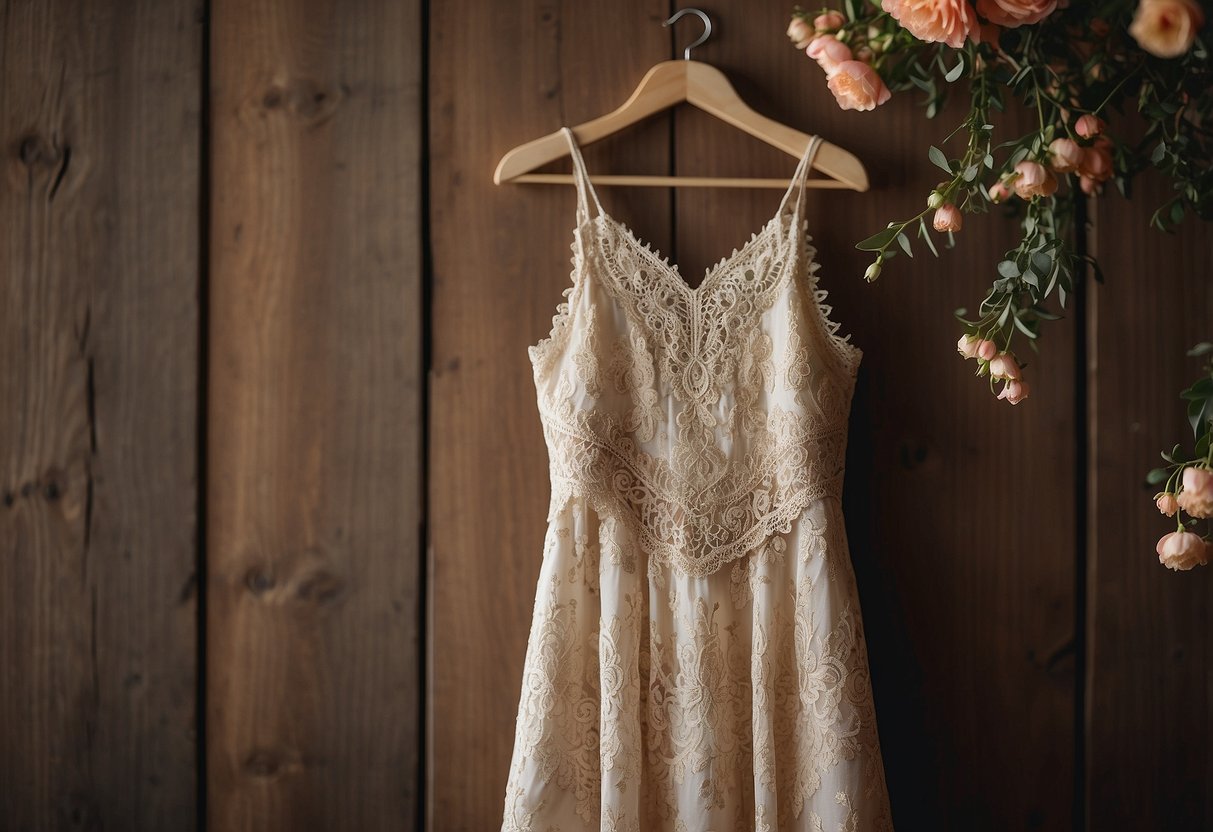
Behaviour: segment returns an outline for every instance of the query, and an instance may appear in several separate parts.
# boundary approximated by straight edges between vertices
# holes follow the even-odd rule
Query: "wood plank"
[[[1087,804],[1091,829],[1207,829],[1213,826],[1213,660],[1213,594],[1207,569],[1179,574],[1161,567],[1155,553],[1156,539],[1175,528],[1174,521],[1159,515],[1150,499],[1155,489],[1144,486],[1145,471],[1159,464],[1158,453],[1181,441],[1190,451],[1192,435],[1178,393],[1198,376],[1200,361],[1183,357],[1191,345],[1213,337],[1213,290],[1208,273],[1213,247],[1206,226],[1191,219],[1175,237],[1147,228],[1150,213],[1173,194],[1161,177],[1148,175],[1138,182],[1131,202],[1112,192],[1094,202],[1095,253],[1106,275],[1106,285],[1095,288],[1091,304],[1092,449],[1090,463],[1089,605],[1090,639],[1088,653]]]
[[[665,3],[640,0],[616,3],[518,2],[492,6],[460,0],[431,6],[431,201],[433,288],[429,592],[428,821],[432,829],[486,829],[500,827],[527,638],[541,559],[549,490],[546,457],[526,347],[549,333],[553,313],[569,278],[575,195],[571,186],[492,185],[492,169],[509,148],[565,124],[573,125],[620,105],[652,64],[671,56]],[[584,149],[590,173],[666,173],[669,155],[668,118],[660,117]],[[603,188],[603,204],[660,248],[669,244],[669,193],[651,189]],[[568,172],[568,159],[550,167]]]
[[[845,508],[867,631],[877,711],[895,823],[906,829],[1068,829],[1071,821],[1073,754],[1074,435],[1070,324],[1050,327],[1043,357],[1031,360],[1032,399],[1014,408],[988,394],[953,348],[959,332],[951,311],[981,300],[1000,252],[1013,245],[1018,225],[995,214],[968,218],[956,249],[935,260],[923,246],[914,261],[895,260],[875,285],[861,279],[870,259],[853,245],[891,220],[915,215],[939,177],[925,153],[963,117],[962,94],[936,122],[924,119],[917,94],[904,93],[870,114],[839,111],[818,67],[785,41],[788,6],[753,7],[738,0],[714,5],[715,34],[694,56],[721,68],[757,110],[842,145],[863,160],[873,181],[870,193],[809,191],[806,214],[835,319],[865,352],[852,414]],[[685,274],[696,276],[763,225],[777,210],[778,192],[680,191],[676,207],[676,251]],[[690,108],[679,108],[675,130],[679,174],[789,176],[797,160]],[[687,21],[677,43],[697,38],[698,27]]]
[[[6,829],[194,829],[195,823],[196,475],[201,25],[192,2],[101,2],[7,2],[0,14],[0,144],[4,149],[0,202],[0,515],[0,822]]]
[[[212,170],[208,481],[207,760],[210,827],[219,830],[402,829],[411,826],[417,809],[421,458],[420,9],[418,2],[219,0],[212,5]]]

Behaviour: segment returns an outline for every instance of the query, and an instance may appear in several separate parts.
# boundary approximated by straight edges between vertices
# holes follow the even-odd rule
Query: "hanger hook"
[[[693,8],[685,8],[677,11],[666,21],[662,25],[664,28],[670,26],[682,17],[688,13],[697,15],[703,21],[705,29],[702,35],[696,40],[685,48],[684,53],[684,60],[691,60],[691,51],[705,42],[711,34],[712,30],[712,24],[710,19],[706,13],[701,10]]]

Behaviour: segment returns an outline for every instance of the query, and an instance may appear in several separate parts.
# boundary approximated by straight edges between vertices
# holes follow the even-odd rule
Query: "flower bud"
[[[864,276],[866,281],[871,282],[878,278],[881,272],[881,263],[878,261],[871,264],[867,269]]]

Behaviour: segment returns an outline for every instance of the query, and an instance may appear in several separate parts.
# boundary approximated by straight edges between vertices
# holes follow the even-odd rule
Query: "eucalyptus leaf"
[[[898,228],[895,226],[877,233],[855,244],[857,249],[867,251],[880,251],[890,244],[899,232]]]
[[[1164,482],[1169,478],[1169,474],[1167,470],[1162,468],[1155,468],[1150,471],[1147,476],[1147,482],[1151,485],[1156,485]]]

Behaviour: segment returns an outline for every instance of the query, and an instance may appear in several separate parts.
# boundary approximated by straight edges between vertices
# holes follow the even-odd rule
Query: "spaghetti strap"
[[[578,192],[578,208],[579,216],[588,218],[590,216],[588,194],[593,200],[599,214],[605,213],[596,192],[592,185],[579,147],[571,128],[565,126],[560,129],[565,135],[570,147],[570,155],[573,161],[573,173]]]
[[[805,183],[812,168],[812,164],[823,141],[821,135],[813,135],[810,139],[805,151],[800,160],[780,204],[780,212],[784,210],[790,197],[795,192],[796,198],[793,210],[793,215],[799,215],[801,206],[803,202],[803,195],[806,188]]]

